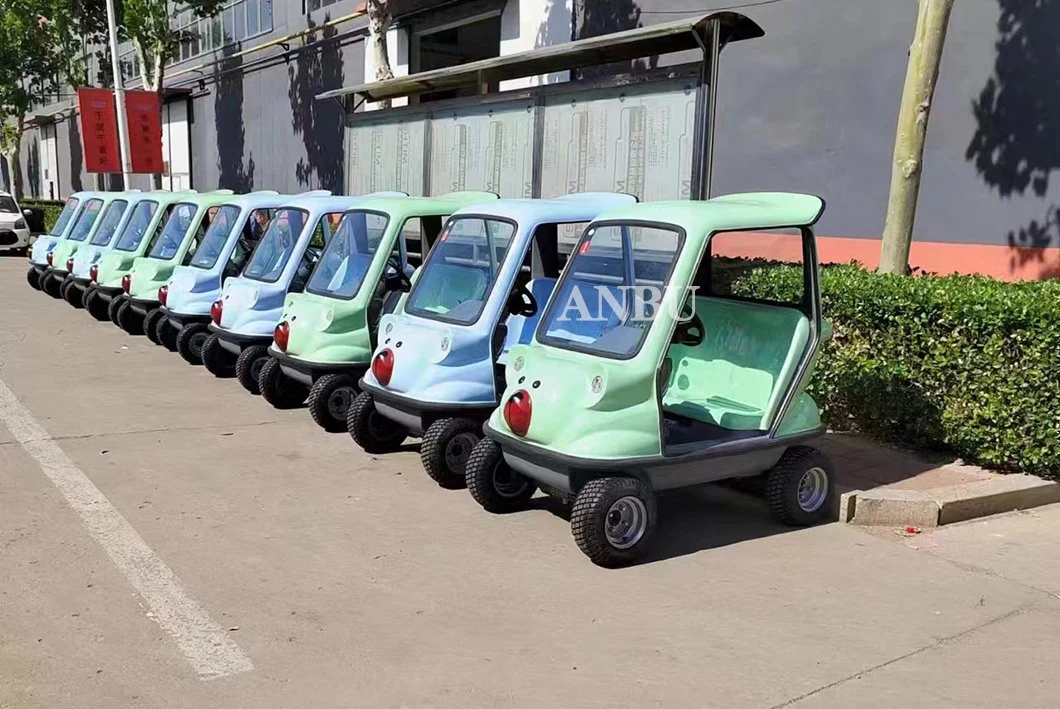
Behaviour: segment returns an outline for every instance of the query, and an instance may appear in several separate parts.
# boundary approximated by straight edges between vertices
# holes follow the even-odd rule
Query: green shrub
[[[824,348],[810,388],[833,430],[857,430],[880,439],[921,449],[946,451],[994,470],[1028,473],[1060,479],[1060,282],[1006,283],[979,276],[890,276],[867,271],[852,264],[822,268],[823,312],[834,328],[833,338]],[[757,269],[739,279],[733,289],[742,294],[786,300],[802,292],[801,272],[791,267]]]
[[[36,209],[42,211],[45,225],[45,232],[49,232],[59,216],[65,204],[65,201],[55,200],[21,199],[18,205],[24,209]]]

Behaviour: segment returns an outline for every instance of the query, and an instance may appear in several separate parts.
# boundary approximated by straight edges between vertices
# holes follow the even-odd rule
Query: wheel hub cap
[[[344,421],[353,398],[353,393],[350,388],[345,386],[337,389],[330,394],[327,401],[327,406],[329,413],[333,418]]]
[[[805,512],[809,513],[817,511],[824,503],[828,493],[828,475],[821,467],[815,467],[805,472],[799,481],[797,496],[799,507]]]
[[[470,433],[460,433],[453,437],[448,443],[445,450],[445,456],[446,464],[450,471],[454,472],[458,472],[462,471],[471,452],[478,441],[478,437]]]
[[[613,503],[606,513],[604,529],[607,540],[611,545],[618,549],[627,549],[633,546],[642,538],[647,527],[647,512],[644,502],[635,496],[625,496]]]

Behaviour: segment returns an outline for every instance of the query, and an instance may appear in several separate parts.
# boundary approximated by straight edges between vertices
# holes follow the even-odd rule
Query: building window
[[[315,11],[334,4],[340,0],[303,0],[303,12]]]
[[[273,31],[273,15],[272,0],[235,0],[226,4],[218,15],[212,18],[199,18],[189,7],[178,11],[171,21],[173,28],[185,32],[176,63],[214,52],[234,43],[240,42]]]
[[[410,73],[414,73],[456,66],[500,55],[501,23],[498,15],[446,27],[442,29],[426,29],[416,32],[414,36]],[[480,87],[437,91],[421,95],[417,100],[421,103],[477,94],[481,91],[497,91],[497,85]]]

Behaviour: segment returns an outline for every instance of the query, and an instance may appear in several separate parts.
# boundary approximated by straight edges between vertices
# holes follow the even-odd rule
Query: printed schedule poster
[[[347,129],[348,163],[347,194],[360,195],[383,191],[402,191],[414,196],[423,195],[423,157],[425,145],[425,117],[419,116],[403,120],[384,119],[356,121]]]
[[[557,97],[545,105],[543,117],[542,197],[553,197],[577,192],[594,191],[621,192],[635,195],[642,201],[685,199],[690,197],[695,106],[695,87],[689,80],[655,85],[591,91],[574,96]]]
[[[493,192],[504,198],[532,198],[532,178],[534,143],[534,112],[532,103],[521,102],[517,104],[456,110],[450,113],[436,115],[431,122],[430,186],[433,195],[466,190],[483,190]]]

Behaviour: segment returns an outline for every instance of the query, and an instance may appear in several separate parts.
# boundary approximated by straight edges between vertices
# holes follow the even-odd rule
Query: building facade
[[[833,262],[854,259],[875,266],[886,208],[895,124],[916,12],[910,4],[872,0],[565,0],[466,0],[453,2],[389,0],[395,21],[387,41],[395,73],[412,73],[704,13],[715,8],[736,9],[763,26],[766,37],[727,47],[721,64],[714,162],[714,191],[783,190],[814,192],[829,204],[819,229],[822,257]],[[930,121],[912,261],[927,271],[981,272],[1004,278],[1060,277],[1060,185],[1053,174],[1059,167],[1060,76],[1055,49],[1060,43],[1060,4],[1001,0],[956,3]],[[163,187],[345,191],[345,116],[338,102],[313,100],[322,91],[373,80],[375,71],[366,40],[367,22],[359,0],[233,0],[215,20],[198,20],[186,12],[175,14],[174,24],[196,30],[167,70],[163,134],[166,169]],[[26,195],[57,197],[97,185],[95,176],[84,172],[75,110],[69,97],[39,110],[22,143],[22,180]],[[122,55],[126,87],[138,88],[138,69],[130,52]],[[529,83],[565,81],[566,75],[536,77]],[[149,176],[136,176],[134,187],[151,187]],[[491,90],[519,87],[521,80]]]

